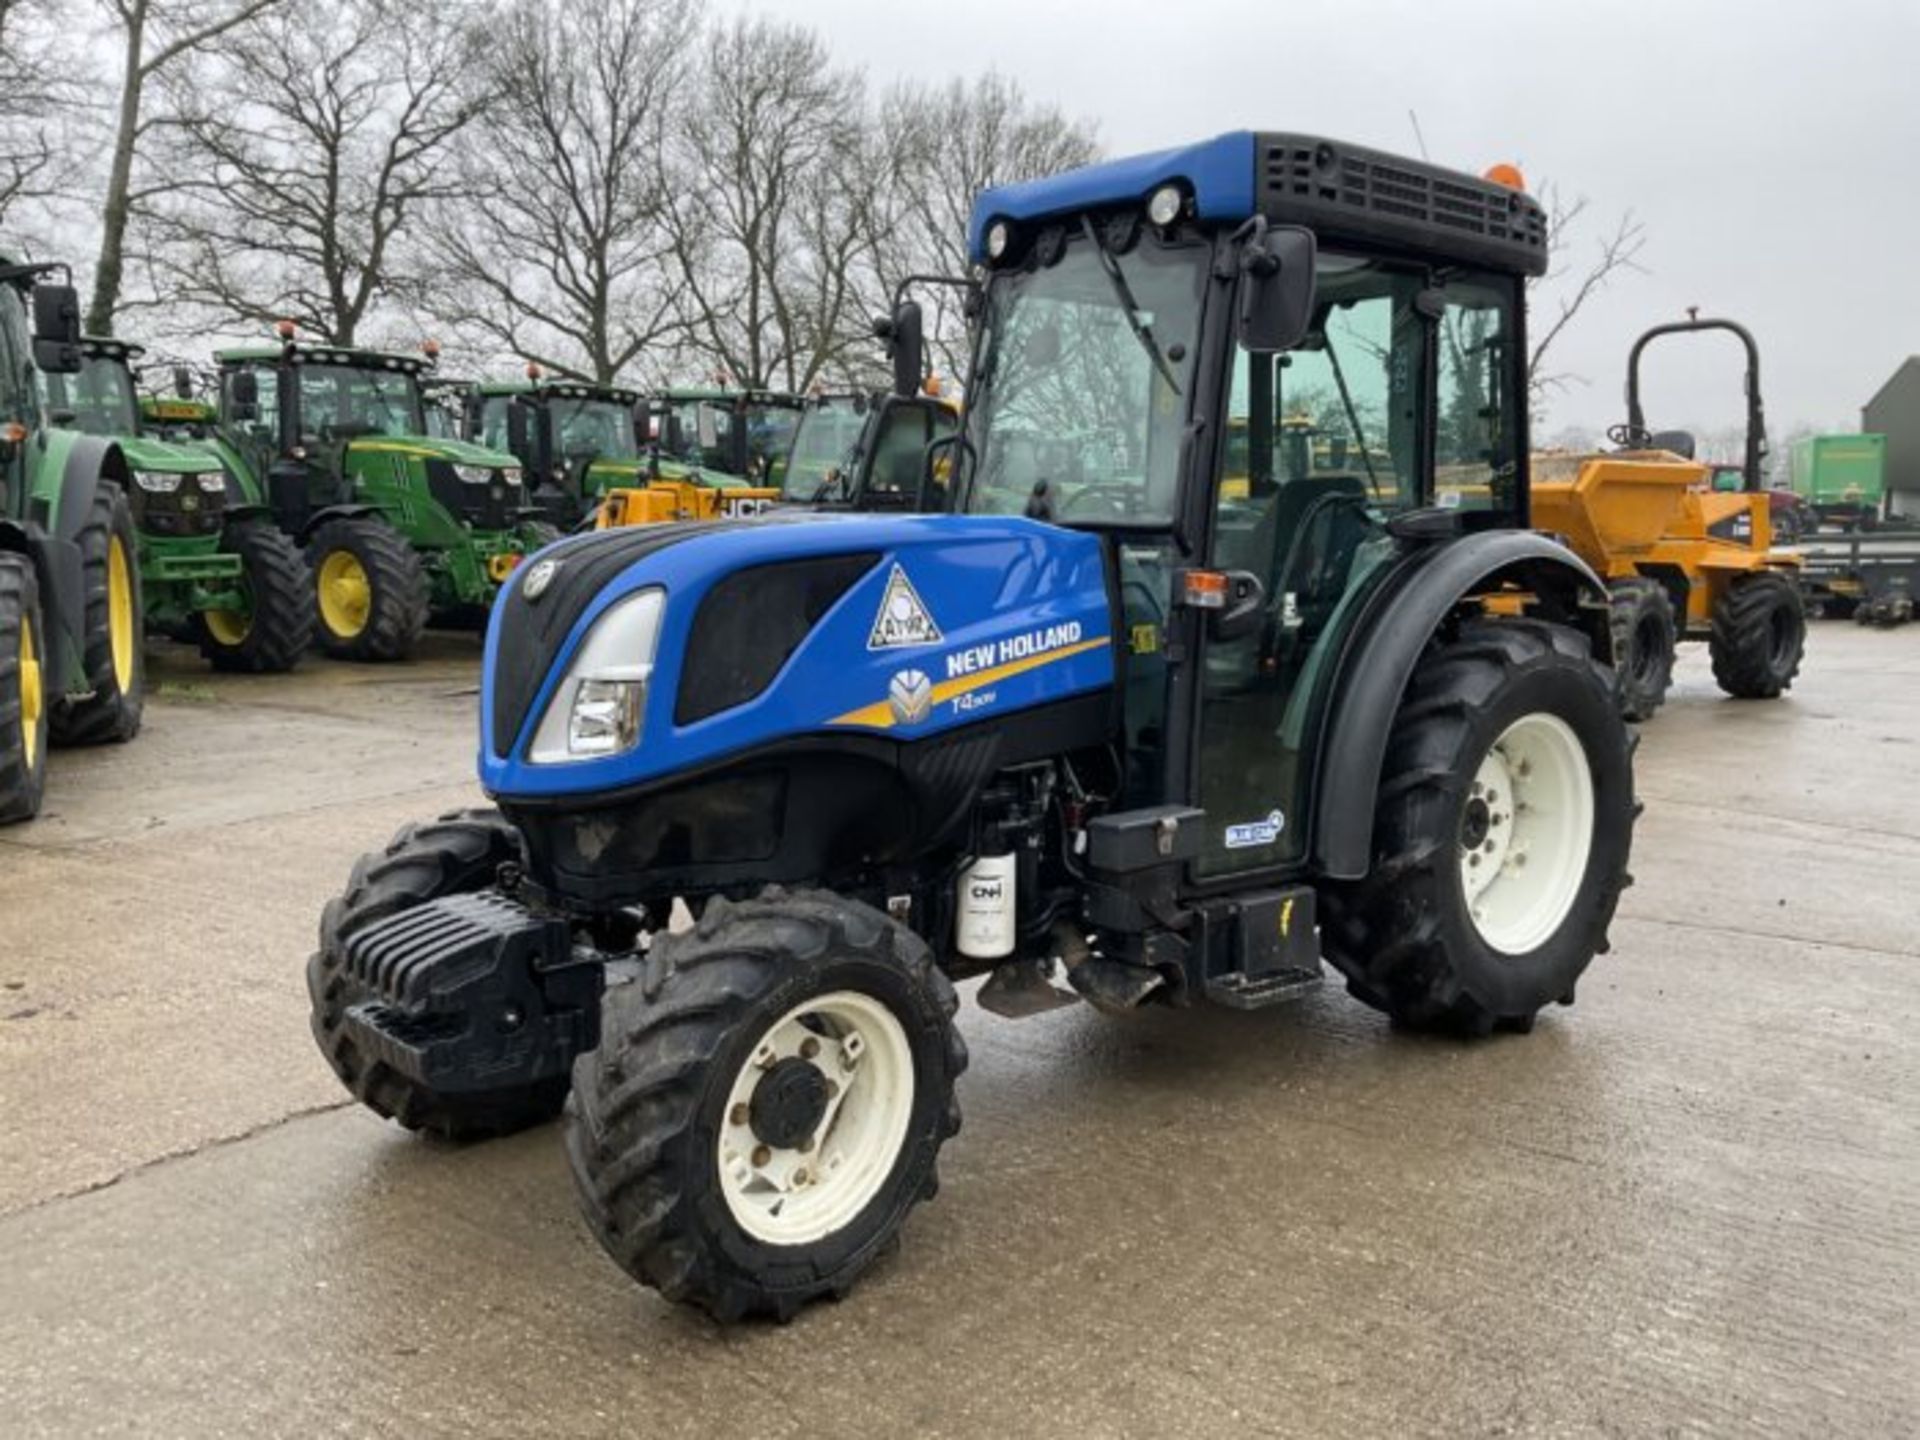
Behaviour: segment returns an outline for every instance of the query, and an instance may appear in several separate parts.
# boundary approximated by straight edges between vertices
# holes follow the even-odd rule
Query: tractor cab
[[[642,416],[648,422],[641,439],[657,446],[661,459],[698,469],[706,483],[775,486],[801,417],[802,398],[779,391],[715,389],[675,389],[650,396]]]
[[[427,435],[435,439],[472,440],[476,438],[469,419],[472,398],[477,388],[476,382],[456,377],[427,375],[422,377],[421,384]]]
[[[529,366],[525,381],[481,381],[468,397],[468,434],[479,442],[514,453],[530,483],[533,501],[560,529],[570,530],[589,517],[607,491],[643,484],[646,465],[635,420],[640,395],[625,388],[543,376],[537,366]]]
[[[935,476],[930,486],[924,459],[929,446],[958,432],[960,407],[936,395],[920,392],[904,394],[851,391],[811,396],[803,410],[780,475],[783,504],[842,510],[944,510],[947,495]]]

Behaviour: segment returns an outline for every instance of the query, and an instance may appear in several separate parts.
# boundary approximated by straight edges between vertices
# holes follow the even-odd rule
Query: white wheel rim
[[[1584,748],[1572,729],[1556,715],[1534,712],[1515,721],[1495,740],[1477,770],[1463,808],[1458,845],[1461,882],[1471,920],[1482,940],[1494,950],[1513,955],[1526,954],[1546,942],[1566,919],[1582,885],[1592,848],[1595,809],[1592,776]]]
[[[837,991],[798,1004],[765,1031],[733,1082],[722,1117],[717,1159],[721,1189],[734,1220],[751,1237],[772,1245],[803,1245],[823,1239],[850,1224],[876,1196],[888,1179],[908,1132],[915,1091],[913,1056],[904,1028],[882,1002],[861,992]],[[761,1082],[779,1065],[810,1064],[826,1082],[826,1103],[811,1132],[789,1147],[768,1143],[753,1128],[754,1099]]]

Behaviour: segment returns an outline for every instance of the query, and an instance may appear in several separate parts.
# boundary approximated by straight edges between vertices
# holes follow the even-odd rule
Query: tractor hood
[[[492,794],[534,802],[626,792],[738,755],[790,742],[913,743],[1112,686],[1116,670],[1115,633],[1101,542],[1094,536],[1015,517],[827,515],[785,512],[755,519],[599,531],[550,546],[500,591],[488,630],[481,707],[481,779]],[[568,725],[585,681],[613,676],[639,686],[637,741],[615,754],[575,757]],[[604,635],[587,645],[597,623],[612,615]]]
[[[347,450],[351,456],[394,455],[430,460],[438,459],[454,464],[497,469],[519,469],[519,462],[510,454],[449,437],[372,435],[357,437],[348,442]]]
[[[173,442],[142,436],[121,436],[117,441],[132,470],[181,474],[200,473],[224,468],[220,456],[210,448],[197,443]]]

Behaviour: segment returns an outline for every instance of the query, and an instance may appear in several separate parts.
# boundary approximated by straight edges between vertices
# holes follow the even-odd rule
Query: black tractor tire
[[[1434,645],[1411,678],[1392,729],[1376,802],[1372,863],[1367,877],[1323,888],[1322,938],[1325,957],[1347,977],[1350,992],[1407,1027],[1481,1037],[1498,1028],[1529,1031],[1539,1010],[1550,1003],[1572,1004],[1576,984],[1595,956],[1608,948],[1608,929],[1624,887],[1635,816],[1632,758],[1635,736],[1618,712],[1611,673],[1593,659],[1587,639],[1570,628],[1533,621],[1499,620],[1463,624],[1455,640]],[[1494,948],[1471,913],[1462,876],[1482,765],[1517,720],[1543,715],[1556,719],[1577,739],[1591,786],[1592,826],[1585,866],[1563,915],[1545,937],[1520,954]]]
[[[44,794],[49,736],[45,679],[53,672],[47,661],[46,638],[36,573],[26,556],[0,551],[0,825],[26,820],[38,814]],[[36,676],[29,682],[25,661],[32,656]],[[34,715],[27,716],[30,698]]]
[[[262,520],[232,524],[223,537],[221,549],[242,557],[244,589],[250,604],[243,634],[236,640],[219,636],[206,616],[195,616],[191,626],[200,654],[218,671],[248,673],[278,673],[292,670],[311,644],[318,621],[313,575],[300,548],[282,530]]]
[[[601,1047],[576,1059],[564,1125],[568,1155],[588,1226],[623,1270],[670,1300],[696,1305],[724,1322],[759,1313],[786,1320],[814,1298],[843,1295],[893,1240],[912,1206],[937,1191],[936,1153],[960,1125],[953,1083],[967,1063],[967,1052],[952,1022],[958,999],[921,938],[876,910],[827,892],[768,893],[750,902],[711,901],[691,932],[659,935],[637,979],[609,986],[603,1001]],[[884,1179],[853,1215],[821,1236],[792,1243],[757,1237],[741,1224],[723,1187],[720,1165],[730,1128],[747,1124],[728,1099],[763,1039],[800,1005],[849,992],[879,1003],[900,1029],[915,1077],[908,1118]],[[777,1155],[825,1156],[828,1144],[802,1140]],[[760,1082],[755,1082],[753,1132],[731,1132],[758,1141]]]
[[[120,485],[102,480],[95,494],[91,511],[78,536],[83,568],[83,667],[90,694],[70,697],[55,694],[49,706],[51,740],[59,746],[125,742],[139,733],[144,707],[144,607],[137,560],[137,539],[131,509]],[[111,585],[116,551],[129,591],[132,637],[122,666],[115,659]]]
[[[1673,604],[1664,586],[1649,578],[1617,580],[1610,583],[1611,624],[1620,709],[1624,718],[1637,722],[1649,719],[1661,706],[1671,685],[1677,635]]]
[[[558,1113],[567,1091],[564,1075],[530,1085],[452,1097],[443,1096],[361,1052],[343,1022],[344,1011],[364,997],[364,988],[345,970],[345,942],[360,928],[402,910],[446,896],[474,892],[493,884],[501,865],[525,863],[519,835],[496,809],[477,809],[447,813],[436,821],[403,827],[383,850],[365,853],[352,869],[346,889],[326,905],[320,922],[319,947],[309,960],[307,972],[313,1034],[324,1056],[351,1093],[376,1113],[407,1128],[459,1141],[509,1133],[549,1119]]]
[[[429,607],[429,581],[420,555],[393,526],[376,518],[357,517],[326,522],[308,543],[308,562],[314,576],[317,594],[327,587],[327,558],[340,551],[357,563],[368,590],[364,619],[357,629],[335,626],[324,596],[319,599],[315,635],[324,652],[336,658],[365,662],[389,662],[408,658],[426,625]]]
[[[1774,699],[1790,688],[1803,656],[1806,637],[1806,618],[1802,594],[1792,578],[1775,571],[1760,571],[1735,582],[1715,605],[1709,646],[1712,671],[1720,688],[1731,697],[1746,699]]]

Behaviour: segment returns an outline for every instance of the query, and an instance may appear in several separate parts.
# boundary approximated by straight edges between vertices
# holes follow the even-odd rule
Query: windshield
[[[554,426],[555,448],[562,459],[584,456],[625,459],[637,458],[639,453],[632,407],[612,400],[592,398],[555,398],[549,401]]]
[[[776,460],[783,460],[788,453],[801,418],[801,412],[796,406],[757,404],[746,407],[747,476],[756,479],[768,476]]]
[[[1057,521],[1170,522],[1176,497],[1178,460],[1210,249],[1203,244],[1143,237],[1122,255],[1105,250],[1093,227],[1082,227],[1050,246],[1043,235],[1037,248],[1057,250],[1058,259],[991,277],[967,432],[974,448],[962,508],[975,513],[1023,513],[1038,493],[1047,514]]]
[[[122,360],[97,355],[87,357],[80,372],[73,375],[43,374],[48,411],[70,411],[73,418],[59,422],[88,434],[106,436],[138,434],[137,402],[131,373]]]
[[[349,439],[358,436],[391,436],[424,435],[426,429],[417,377],[406,371],[308,362],[297,367],[303,434],[321,439]]]
[[[816,401],[803,411],[796,427],[782,488],[786,497],[809,502],[833,474],[845,474],[851,467],[853,454],[865,425],[867,407],[863,397],[837,396]]]

